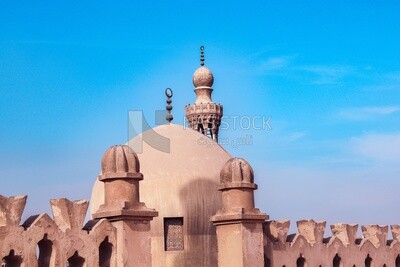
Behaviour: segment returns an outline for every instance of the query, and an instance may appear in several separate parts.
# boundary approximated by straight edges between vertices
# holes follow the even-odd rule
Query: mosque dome
[[[192,78],[193,83],[196,88],[201,87],[212,87],[214,80],[213,74],[212,73],[207,67],[203,66],[201,66],[194,72],[193,79]]]

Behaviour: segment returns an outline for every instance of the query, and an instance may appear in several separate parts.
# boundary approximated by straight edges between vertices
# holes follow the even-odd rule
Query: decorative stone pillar
[[[102,171],[99,177],[100,181],[104,182],[105,194],[104,198],[105,202],[93,216],[96,219],[107,218],[117,230],[117,266],[151,266],[151,251],[150,228],[150,222],[154,217],[158,216],[158,212],[153,209],[148,209],[144,203],[140,202],[139,189],[139,181],[143,179],[138,158],[136,154],[126,145],[120,145],[109,148],[105,153],[102,160]]]
[[[222,208],[211,219],[216,228],[218,245],[218,267],[238,267],[242,266],[263,267],[264,265],[263,222],[269,217],[266,214],[262,213],[255,207],[254,200],[254,191],[258,188],[254,181],[254,176],[253,171],[249,163],[242,159],[238,158],[233,158],[228,160],[222,169],[220,175],[220,186],[219,190],[222,191]]]

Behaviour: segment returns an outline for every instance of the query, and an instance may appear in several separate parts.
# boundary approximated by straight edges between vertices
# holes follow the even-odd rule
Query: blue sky
[[[294,226],[294,220],[310,218],[335,222],[393,224],[400,223],[398,211],[400,178],[400,5],[399,1],[242,1],[217,2],[213,1],[119,1],[115,3],[103,1],[51,1],[33,2],[1,1],[0,6],[0,140],[1,195],[29,194],[28,213],[49,212],[48,198],[67,196],[72,199],[90,198],[91,187],[99,170],[102,153],[111,145],[123,143],[127,140],[127,110],[142,110],[151,123],[154,111],[165,107],[164,88],[171,87],[174,91],[173,100],[175,123],[183,124],[183,107],[194,100],[192,74],[199,64],[199,45],[206,45],[206,65],[213,71],[215,79],[213,98],[224,105],[225,116],[270,116],[272,130],[221,130],[221,137],[231,140],[251,136],[252,144],[235,147],[225,145],[232,155],[246,158],[254,167],[258,184],[257,205],[274,219],[291,219]]]

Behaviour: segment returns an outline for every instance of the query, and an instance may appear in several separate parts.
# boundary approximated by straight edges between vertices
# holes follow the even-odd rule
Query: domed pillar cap
[[[143,176],[140,172],[140,165],[139,160],[136,154],[129,146],[125,145],[116,145],[109,148],[104,154],[102,160],[101,167],[102,171],[99,177],[99,181],[103,181],[111,179],[128,179],[132,178],[142,180]]]
[[[241,158],[230,158],[225,164],[221,170],[220,175],[220,186],[219,190],[226,190],[236,188],[246,188],[254,190],[257,189],[257,185],[254,182],[254,173],[252,168],[250,164],[245,160]]]

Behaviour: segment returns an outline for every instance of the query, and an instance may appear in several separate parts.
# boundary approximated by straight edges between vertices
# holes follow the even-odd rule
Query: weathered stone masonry
[[[46,214],[41,214],[30,217],[20,226],[20,219],[26,203],[27,196],[5,197],[0,195],[0,259],[3,266],[22,266],[26,267],[45,266],[110,266],[115,260],[115,249],[116,233],[115,229],[108,220],[104,219],[100,220],[92,220],[83,225],[88,205],[88,201],[70,201],[64,198],[58,199],[54,199],[50,201],[53,214],[53,219]]]
[[[362,238],[357,238],[358,224],[337,224],[331,225],[332,236],[327,238],[323,238],[326,224],[326,221],[318,222],[311,220],[303,220],[297,222],[298,234],[287,235],[289,226],[289,221],[269,221],[264,224],[265,254],[265,266],[284,266],[288,267],[295,266],[348,266],[350,267],[355,266],[396,267],[400,266],[400,234],[400,225],[391,225],[391,229],[393,240],[387,240],[388,226],[370,225],[362,226]]]

